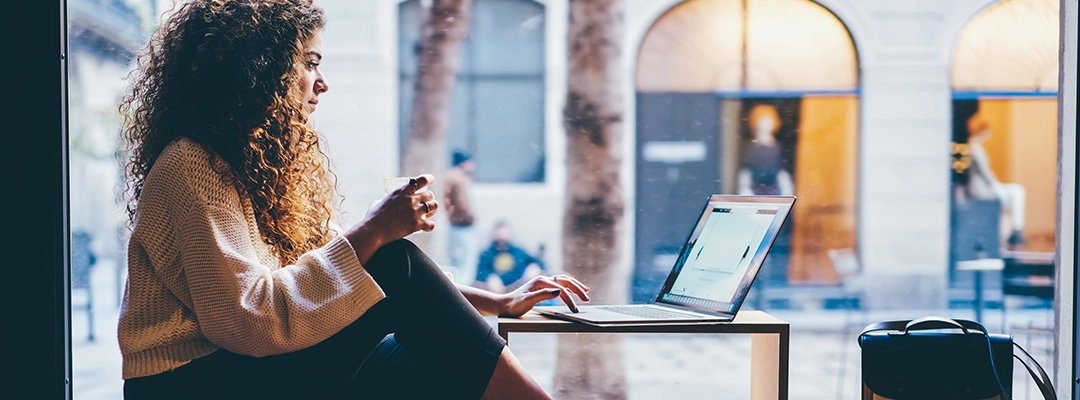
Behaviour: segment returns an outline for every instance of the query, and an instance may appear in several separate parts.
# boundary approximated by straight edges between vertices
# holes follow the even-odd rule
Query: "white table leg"
[[[779,399],[780,373],[780,339],[778,334],[753,334],[751,346],[751,400],[770,400]]]

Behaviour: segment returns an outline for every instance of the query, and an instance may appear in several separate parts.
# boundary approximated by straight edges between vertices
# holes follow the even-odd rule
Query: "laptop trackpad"
[[[598,308],[594,306],[579,306],[579,313],[572,313],[566,306],[538,306],[533,309],[544,314],[555,314],[568,316],[577,319],[581,319],[597,321],[637,321],[642,318],[630,315],[607,311]]]
[[[544,313],[557,313],[575,319],[579,319],[588,321],[609,322],[663,320],[691,320],[708,318],[702,315],[672,311],[662,307],[646,305],[622,306],[579,306],[579,313],[572,313],[564,306],[554,306],[536,307],[537,311]],[[632,310],[637,312],[626,312]],[[623,308],[623,311],[616,311]]]

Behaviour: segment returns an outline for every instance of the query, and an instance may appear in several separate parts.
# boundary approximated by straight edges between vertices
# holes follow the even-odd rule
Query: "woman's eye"
[[[312,69],[318,66],[319,66],[319,62],[309,61],[305,64],[308,69]]]

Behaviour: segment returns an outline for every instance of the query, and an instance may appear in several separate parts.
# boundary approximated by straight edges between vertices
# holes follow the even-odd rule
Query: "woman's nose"
[[[320,71],[315,83],[315,92],[320,94],[329,91],[329,86],[326,80],[324,75]]]

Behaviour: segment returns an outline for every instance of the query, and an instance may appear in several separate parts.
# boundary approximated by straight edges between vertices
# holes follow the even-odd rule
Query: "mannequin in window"
[[[970,154],[969,178],[965,192],[970,198],[978,200],[1000,200],[1003,213],[1007,213],[1008,219],[1005,219],[1006,215],[1002,214],[1002,232],[1010,232],[1005,242],[1011,247],[1017,247],[1024,244],[1023,231],[1025,199],[1025,189],[1020,184],[1004,184],[999,181],[991,169],[989,159],[983,145],[991,136],[990,125],[982,115],[977,113],[968,120],[968,127],[969,137],[968,142]]]
[[[739,195],[793,195],[793,182],[790,173],[784,169],[782,154],[782,150],[775,137],[781,125],[780,117],[775,107],[767,104],[760,104],[753,107],[748,116],[748,123],[753,135],[753,139],[745,149],[741,168],[737,176],[738,190]]]

